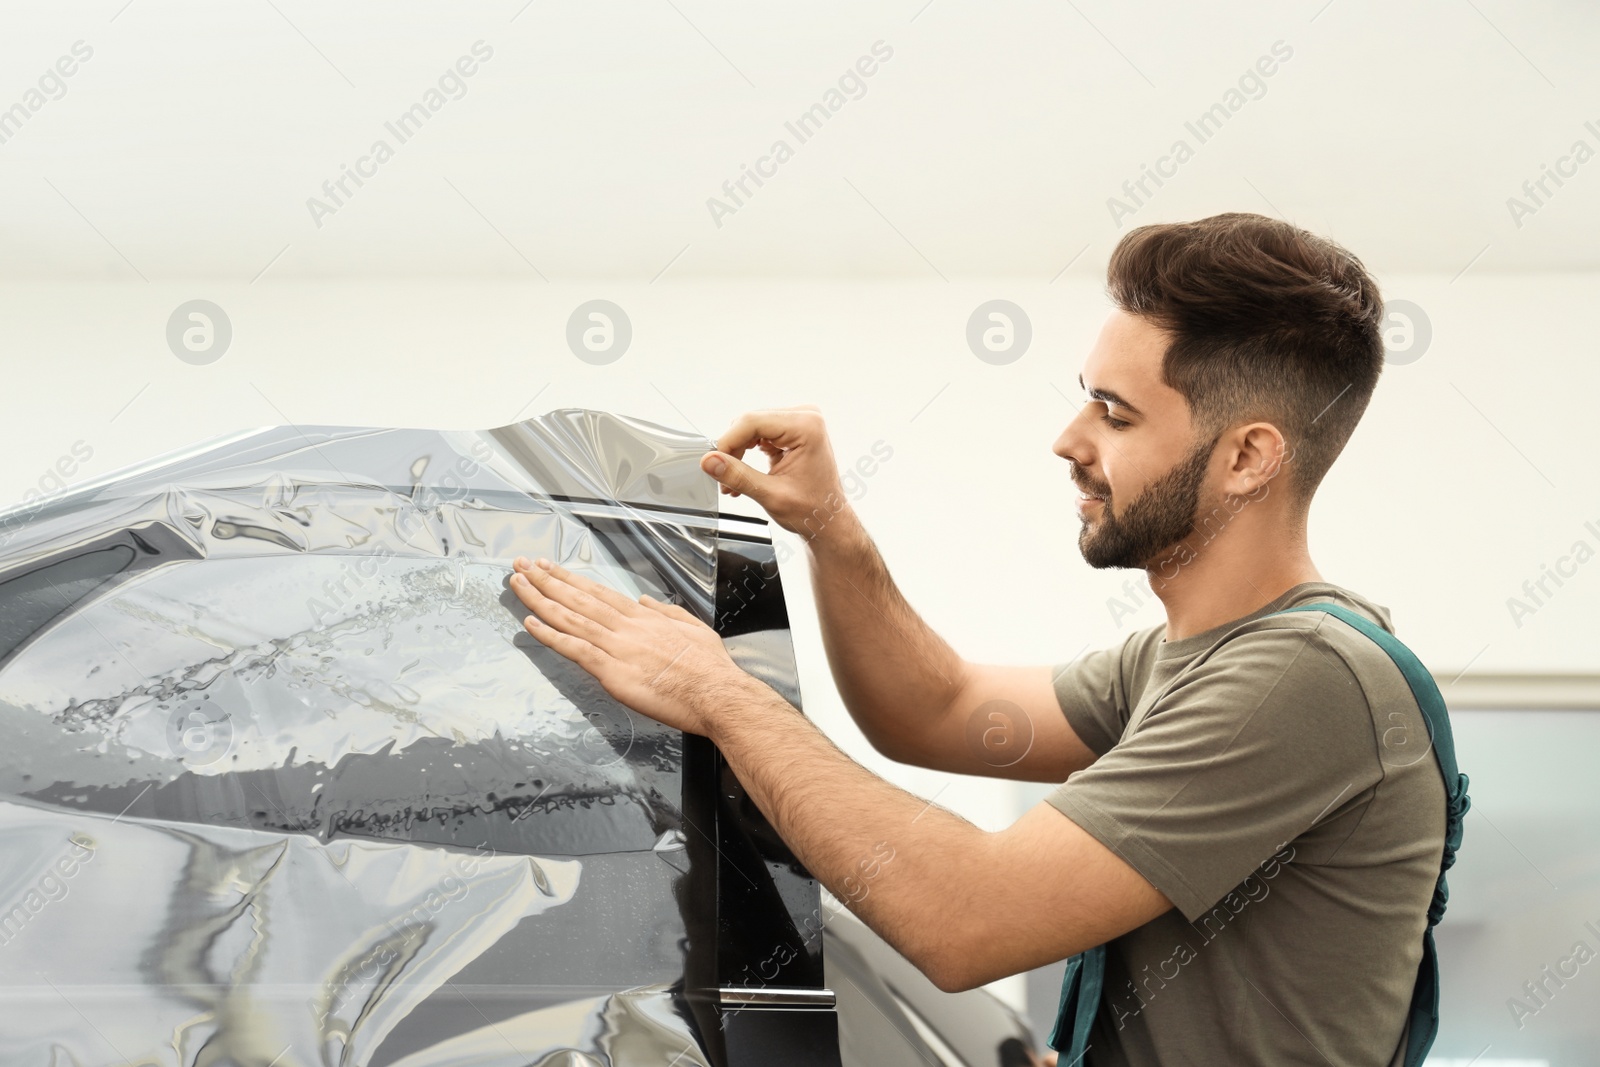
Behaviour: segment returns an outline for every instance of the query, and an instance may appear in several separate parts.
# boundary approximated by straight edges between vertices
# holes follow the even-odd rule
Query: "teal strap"
[[[1435,1039],[1439,1028],[1439,968],[1432,928],[1442,919],[1449,898],[1445,872],[1453,865],[1463,837],[1465,813],[1469,810],[1468,777],[1458,771],[1452,732],[1445,703],[1430,673],[1406,646],[1385,629],[1349,608],[1335,603],[1307,603],[1272,613],[1283,614],[1293,611],[1324,611],[1337,617],[1374,640],[1398,666],[1415,697],[1429,731],[1429,744],[1444,781],[1447,797],[1446,828],[1441,867],[1427,915],[1422,954],[1410,1008],[1405,1067],[1420,1067]],[[1105,948],[1103,944],[1071,958],[1064,974],[1058,1016],[1047,1043],[1066,1056],[1061,1067],[1074,1067],[1087,1050],[1090,1033],[1104,986]]]
[[[1103,991],[1106,950],[1103,944],[1073,956],[1068,961],[1062,984],[1061,998],[1055,1025],[1048,1039],[1048,1044],[1062,1054],[1058,1059],[1059,1067],[1077,1067],[1087,1050],[1089,1036]],[[1063,1022],[1072,1019],[1070,1044],[1063,1049]]]
[[[1373,639],[1390,657],[1401,670],[1418,703],[1430,733],[1430,746],[1444,781],[1447,801],[1445,839],[1440,871],[1428,911],[1422,955],[1412,998],[1405,1067],[1419,1067],[1433,1043],[1439,1028],[1439,970],[1433,928],[1443,918],[1448,900],[1447,871],[1454,863],[1463,838],[1465,813],[1469,810],[1468,776],[1459,772],[1451,728],[1444,700],[1431,676],[1417,657],[1387,630],[1345,606],[1331,603],[1300,604],[1279,612],[1321,610],[1335,616]]]
[[[1334,603],[1307,603],[1284,609],[1274,614],[1304,611],[1324,611],[1337,617],[1373,639],[1385,651],[1401,670],[1419,704],[1429,730],[1431,742],[1449,793],[1459,776],[1452,733],[1444,701],[1430,673],[1413,653],[1392,634],[1377,624],[1347,607]]]

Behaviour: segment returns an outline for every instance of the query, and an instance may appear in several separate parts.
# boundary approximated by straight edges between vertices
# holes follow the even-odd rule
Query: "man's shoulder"
[[[1163,641],[1163,627],[1153,627],[1130,635],[1121,651],[1133,690],[1150,689],[1148,711],[1135,718],[1148,723],[1177,711],[1187,718],[1202,715],[1232,722],[1274,708],[1266,719],[1297,730],[1312,725],[1326,730],[1340,723],[1360,734],[1382,727],[1396,714],[1409,725],[1420,725],[1420,710],[1403,673],[1380,643],[1345,620],[1326,611],[1286,611],[1299,605],[1338,604],[1392,635],[1390,610],[1358,593],[1328,582],[1300,584],[1248,615],[1177,642]]]
[[[1290,608],[1323,604],[1339,606],[1357,613],[1392,634],[1394,630],[1390,609],[1349,588],[1323,581],[1303,583],[1294,587],[1256,611],[1225,625],[1228,637],[1284,626],[1306,626],[1316,628],[1330,613],[1305,611],[1285,612]]]
[[[1332,704],[1341,704],[1350,716],[1386,721],[1397,707],[1412,706],[1405,718],[1421,718],[1407,683],[1388,653],[1369,636],[1325,611],[1283,611],[1298,605],[1328,603],[1350,609],[1392,634],[1390,609],[1351,589],[1325,581],[1299,584],[1250,614],[1177,642],[1165,641],[1165,622],[1135,630],[1097,652],[1061,668],[1055,684],[1064,709],[1097,693],[1117,706],[1105,710],[1098,752],[1124,736],[1135,709],[1153,699],[1149,714],[1192,703],[1216,704],[1206,693],[1234,683],[1250,691],[1272,690],[1277,697],[1295,703],[1308,713],[1337,714]],[[1302,699],[1312,692],[1316,701]]]
[[[1399,749],[1413,750],[1432,733],[1422,714],[1419,698],[1398,663],[1377,640],[1337,615],[1324,611],[1284,611],[1290,607],[1320,603],[1343,606],[1396,638],[1390,609],[1352,590],[1329,583],[1310,583],[1292,590],[1268,611],[1239,622],[1202,657],[1212,660],[1210,666],[1272,688],[1278,701],[1299,714],[1285,716],[1286,721],[1313,721],[1323,729],[1332,729],[1341,720],[1361,732],[1369,722],[1380,762],[1388,769],[1401,762]]]
[[[1378,679],[1392,682],[1400,678],[1397,667],[1386,649],[1375,638],[1332,611],[1308,610],[1287,611],[1288,608],[1322,605],[1339,607],[1373,624],[1398,641],[1390,609],[1363,595],[1331,583],[1312,583],[1297,588],[1270,612],[1240,625],[1228,639],[1249,642],[1286,629],[1297,631],[1307,642],[1313,642],[1321,649],[1336,653],[1362,682],[1376,684]]]
[[[1221,654],[1229,658],[1277,649],[1297,650],[1307,643],[1338,653],[1358,676],[1366,676],[1374,665],[1393,664],[1385,650],[1372,638],[1330,611],[1290,610],[1286,609],[1324,604],[1349,610],[1397,638],[1389,608],[1347,588],[1326,581],[1298,585],[1262,609],[1219,628],[1219,636],[1200,654],[1204,659]],[[1301,640],[1292,643],[1283,639],[1284,631],[1294,631]],[[1159,636],[1148,647],[1159,647]]]
[[[1148,675],[1159,660],[1181,664],[1179,669],[1198,668],[1219,656],[1228,661],[1297,651],[1309,643],[1337,652],[1353,669],[1389,662],[1387,654],[1373,639],[1340,620],[1329,626],[1328,621],[1338,617],[1323,611],[1286,611],[1292,607],[1325,603],[1347,608],[1394,635],[1390,609],[1353,590],[1328,582],[1310,582],[1296,586],[1250,614],[1215,627],[1206,634],[1171,642],[1166,641],[1164,622],[1134,631],[1106,650],[1118,661],[1132,685]],[[1284,640],[1285,631],[1295,632],[1300,639],[1293,642]]]
[[[1306,616],[1319,621],[1327,616],[1326,612],[1297,612],[1282,614],[1287,608],[1319,604],[1337,605],[1353,611],[1374,622],[1391,634],[1395,633],[1390,609],[1353,590],[1329,582],[1312,582],[1294,587],[1274,604],[1273,610],[1257,621],[1269,620],[1278,621],[1295,620],[1300,616]]]

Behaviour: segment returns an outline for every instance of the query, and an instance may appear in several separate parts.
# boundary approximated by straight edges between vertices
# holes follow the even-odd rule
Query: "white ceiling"
[[[585,4],[514,0],[468,5],[404,2],[98,0],[78,3],[6,3],[0,40],[0,109],[13,105],[80,39],[94,55],[0,147],[0,278],[124,279],[465,275],[562,279],[808,275],[921,278],[1097,274],[1117,237],[1133,224],[1239,210],[1278,214],[1342,241],[1379,273],[1586,269],[1600,266],[1600,157],[1589,161],[1519,226],[1506,201],[1582,139],[1600,153],[1600,7],[1571,0],[1427,0],[1402,6],[1368,0],[1127,5],[1101,0],[993,4],[964,0],[758,4],[708,0],[631,0]],[[480,39],[494,53],[405,145],[384,129]],[[804,145],[784,129],[880,40],[894,54]],[[1184,128],[1280,40],[1293,53],[1204,145]],[[1195,155],[1119,229],[1106,202],[1182,136]],[[383,137],[396,151],[338,211],[315,224],[306,201]],[[795,153],[719,227],[706,202],[781,137]]]

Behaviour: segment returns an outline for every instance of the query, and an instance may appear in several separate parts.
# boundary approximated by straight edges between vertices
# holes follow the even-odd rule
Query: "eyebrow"
[[[1116,393],[1105,389],[1098,388],[1087,391],[1088,396],[1092,399],[1104,401],[1117,405],[1132,414],[1142,416],[1142,412],[1136,407]],[[1085,388],[1081,372],[1077,380],[1081,388]]]

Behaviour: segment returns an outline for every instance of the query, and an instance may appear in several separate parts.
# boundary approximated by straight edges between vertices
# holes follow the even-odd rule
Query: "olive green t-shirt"
[[[1048,801],[1135,868],[1174,904],[1174,909],[1108,943],[1103,997],[1084,1061],[1088,1067],[1398,1066],[1430,901],[1443,853],[1446,797],[1424,718],[1400,670],[1376,642],[1327,612],[1264,616],[1306,601],[1335,601],[1393,631],[1388,610],[1330,582],[1297,585],[1255,612],[1194,636],[1167,642],[1164,624],[1133,632],[1117,644],[1056,668],[1054,686],[1064,715],[1098,759],[1051,792]]]

